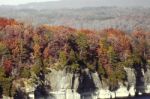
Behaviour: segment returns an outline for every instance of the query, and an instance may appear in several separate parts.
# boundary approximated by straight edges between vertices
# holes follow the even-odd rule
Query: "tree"
[[[112,69],[112,70],[109,76],[110,85],[112,89],[116,87],[114,86],[118,86],[118,82],[120,82],[124,80],[125,80],[126,75],[123,67],[122,64],[119,63],[121,63],[117,54],[112,46],[109,46],[108,51],[109,63]]]
[[[101,77],[105,77],[106,73],[105,70],[100,61],[99,60],[98,67],[97,71],[100,76]]]
[[[107,53],[108,53],[109,63],[110,64],[114,67],[116,67],[116,63],[119,62],[119,59],[117,54],[112,46],[109,46]]]
[[[41,67],[38,65],[33,65],[31,69],[31,73],[32,72],[37,75],[39,75],[41,70]]]
[[[1,60],[1,64],[2,66],[5,59],[10,57],[10,53],[8,49],[4,43],[0,42],[0,56]]]
[[[3,77],[5,78],[1,78],[0,81],[0,86],[2,87],[3,91],[3,95],[12,97],[15,93],[15,88],[13,88],[13,84],[12,83],[13,79],[11,77],[7,78]]]
[[[11,75],[12,70],[13,68],[13,64],[12,60],[7,59],[3,61],[5,62],[3,64],[5,72],[7,76]]]
[[[30,68],[25,67],[21,67],[20,69],[20,73],[19,77],[24,78],[30,78],[31,74],[30,73]]]
[[[0,55],[2,56],[6,54],[7,49],[6,45],[2,42],[0,42]]]
[[[12,77],[7,77],[5,73],[5,69],[2,67],[0,67],[0,86],[2,89],[2,94],[6,96],[13,96],[15,93],[15,88],[13,88],[13,83],[12,85],[13,79]]]
[[[104,65],[104,69],[108,63],[109,59],[108,61],[107,49],[108,51],[107,37],[103,38],[101,38],[99,42],[99,47],[97,51],[99,52],[97,52],[98,54],[99,60],[101,63],[103,67]]]
[[[88,44],[86,35],[82,33],[78,33],[78,35],[76,41],[76,42],[78,46],[79,54],[78,52],[79,57],[77,57],[81,60],[86,60],[87,56],[86,58],[87,52]]]
[[[74,51],[71,49],[71,51],[69,53],[67,61],[67,64],[66,64],[69,72],[76,72],[79,68],[78,60],[76,56]]]
[[[59,61],[58,69],[63,70],[61,69],[65,69],[64,68],[67,64],[67,57],[66,52],[62,51],[60,51],[59,56],[58,63]]]

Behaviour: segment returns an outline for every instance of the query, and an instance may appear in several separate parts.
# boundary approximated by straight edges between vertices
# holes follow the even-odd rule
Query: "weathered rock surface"
[[[135,70],[131,68],[124,68],[125,72],[126,70],[127,78],[128,86],[135,86],[136,82]]]
[[[135,96],[135,94],[136,90],[134,86],[131,86],[128,91],[129,91],[129,95],[131,96]]]
[[[67,73],[64,72],[66,71],[57,71],[53,69],[52,72],[47,75],[46,76],[46,80],[50,82],[51,88],[53,91],[56,91],[64,89],[71,89],[72,85],[72,82],[73,74]]]
[[[120,88],[115,91],[116,95],[115,93],[116,96],[114,97],[128,97],[129,96],[129,92],[127,88],[128,87],[126,87],[122,85],[120,85]]]
[[[50,83],[52,89],[53,90],[49,93],[54,97],[49,99],[60,99],[61,96],[61,99],[91,99],[104,98],[102,99],[109,98],[114,98],[119,97],[117,98],[124,97],[135,96],[136,92],[136,87],[137,89],[136,82],[136,75],[134,69],[129,68],[125,68],[125,70],[127,74],[127,81],[125,85],[121,83],[119,83],[119,87],[118,89],[114,91],[110,91],[108,85],[101,81],[100,80],[98,73],[90,73],[87,69],[86,72],[84,75],[80,75],[76,74],[67,73],[64,71],[58,71],[52,70],[52,72],[47,75],[46,76],[46,81],[47,79]],[[150,71],[149,69],[142,75],[144,75],[143,80],[144,78],[144,86],[140,86],[142,90],[140,92],[139,90],[138,94],[149,93],[150,93]],[[85,85],[88,88],[93,88],[93,86],[87,84],[94,84],[95,89],[89,90],[84,89]],[[80,93],[76,92],[79,90],[79,86],[81,86]],[[90,80],[92,80],[92,82],[87,82]],[[144,89],[146,90],[143,91],[143,88]]]

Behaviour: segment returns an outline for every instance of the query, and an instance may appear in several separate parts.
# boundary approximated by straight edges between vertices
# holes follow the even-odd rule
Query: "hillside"
[[[136,8],[138,7],[133,8],[129,8],[111,7],[90,7],[86,8],[70,9],[48,9],[50,8],[44,9],[28,8],[28,6],[25,8],[10,7],[6,6],[1,6],[0,13],[1,17],[15,18],[16,19],[20,21],[35,25],[49,24],[50,25],[59,25],[70,26],[76,28],[80,28],[78,29],[85,28],[94,29],[98,30],[106,28],[115,28],[127,31],[131,31],[134,29],[139,27],[144,29],[148,30],[150,26],[150,13],[149,8]]]
[[[27,8],[42,9],[59,9],[66,8],[70,9],[75,8],[73,9],[78,8],[93,7],[103,7],[101,6],[110,7],[114,6],[119,7],[150,7],[150,1],[148,0],[128,0],[124,1],[120,0],[111,0],[111,3],[110,0],[61,0],[59,1],[52,1],[36,3],[35,2],[27,4],[24,4],[17,7],[23,8]]]
[[[132,30],[132,33],[130,34],[126,32],[112,28],[99,31],[94,31],[86,29],[76,29],[68,27],[60,26],[52,26],[44,25],[37,27],[18,22],[12,19],[0,18],[0,65],[0,81],[1,95],[5,96],[14,97],[22,97],[21,99],[27,99],[23,97],[27,96],[27,94],[31,92],[35,92],[35,97],[45,96],[50,95],[50,92],[71,89],[71,93],[75,92],[73,93],[83,96],[88,92],[91,94],[98,91],[104,90],[103,93],[108,92],[113,93],[119,96],[117,92],[121,88],[126,91],[125,96],[138,94],[139,93],[150,93],[149,89],[150,79],[150,32],[146,32],[140,29]],[[98,97],[105,96],[101,92]],[[134,88],[136,89],[136,91],[129,92]],[[19,99],[21,98],[14,98]]]

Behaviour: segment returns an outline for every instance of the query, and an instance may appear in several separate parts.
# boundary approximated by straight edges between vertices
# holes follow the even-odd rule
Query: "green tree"
[[[116,63],[119,62],[119,58],[118,58],[117,54],[112,46],[109,46],[108,51],[109,62],[112,66],[116,66]]]
[[[87,48],[88,46],[87,38],[85,34],[81,33],[78,33],[78,35],[76,41],[81,51],[82,50],[83,50]]]
[[[64,69],[64,68],[67,63],[67,56],[65,51],[60,51],[59,53],[59,57],[58,62],[59,60],[59,65],[58,69]]]
[[[112,86],[117,86],[118,82],[123,81],[125,79],[126,75],[122,64],[121,63],[117,54],[112,46],[109,46],[108,51],[109,63],[112,69],[112,71],[109,76],[110,84]]]
[[[12,81],[13,83],[13,78],[11,77],[6,77],[5,71],[3,67],[0,67],[0,87],[1,87],[3,92],[1,93],[6,96],[10,96],[10,97],[14,95],[15,93],[15,88],[13,88],[13,84]]]
[[[23,78],[30,78],[31,74],[30,73],[30,68],[25,67],[21,67],[20,70],[20,77]]]
[[[76,41],[76,42],[78,46],[79,53],[78,54],[78,58],[81,60],[86,60],[87,58],[87,53],[88,43],[87,36],[86,35],[82,33],[78,33],[78,35]]]
[[[10,57],[10,53],[8,49],[5,45],[4,43],[0,42],[0,54],[1,62],[1,66],[3,63],[5,58],[9,58]]]
[[[98,74],[102,77],[104,77],[105,73],[106,75],[105,70],[100,61],[99,61],[98,65],[98,69],[97,70]]]
[[[41,70],[41,67],[38,65],[33,65],[31,69],[31,73],[32,72],[37,75],[39,75]]]
[[[69,64],[71,67],[71,71],[75,72],[79,67],[78,60],[76,56],[74,51],[72,50],[71,49],[68,59],[70,60],[68,60],[70,64]]]
[[[30,57],[30,49],[27,49],[30,47],[28,46],[25,44],[23,43],[25,43],[22,38],[20,41],[20,48],[19,61],[21,64],[24,63],[28,62],[28,61]]]
[[[13,83],[12,85],[13,79],[11,77],[7,78],[4,77],[0,79],[0,85],[3,90],[3,95],[12,97],[15,93],[15,91],[13,87]]]
[[[76,72],[79,68],[79,64],[75,63],[72,63],[71,66],[71,70],[72,72]]]

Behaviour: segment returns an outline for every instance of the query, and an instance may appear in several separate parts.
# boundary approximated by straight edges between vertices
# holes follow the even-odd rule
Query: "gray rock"
[[[131,68],[124,68],[124,70],[125,70],[127,74],[127,79],[129,87],[130,86],[134,85],[135,87],[136,81],[135,70]]]
[[[72,80],[73,74],[67,73],[64,71],[57,71],[53,69],[52,68],[52,72],[46,75],[46,80],[50,82],[51,89],[55,91],[56,89],[56,91],[66,89],[71,89],[72,84]]]
[[[96,88],[101,89],[99,88],[103,88],[102,87],[97,71],[96,73],[92,73],[92,77]]]

